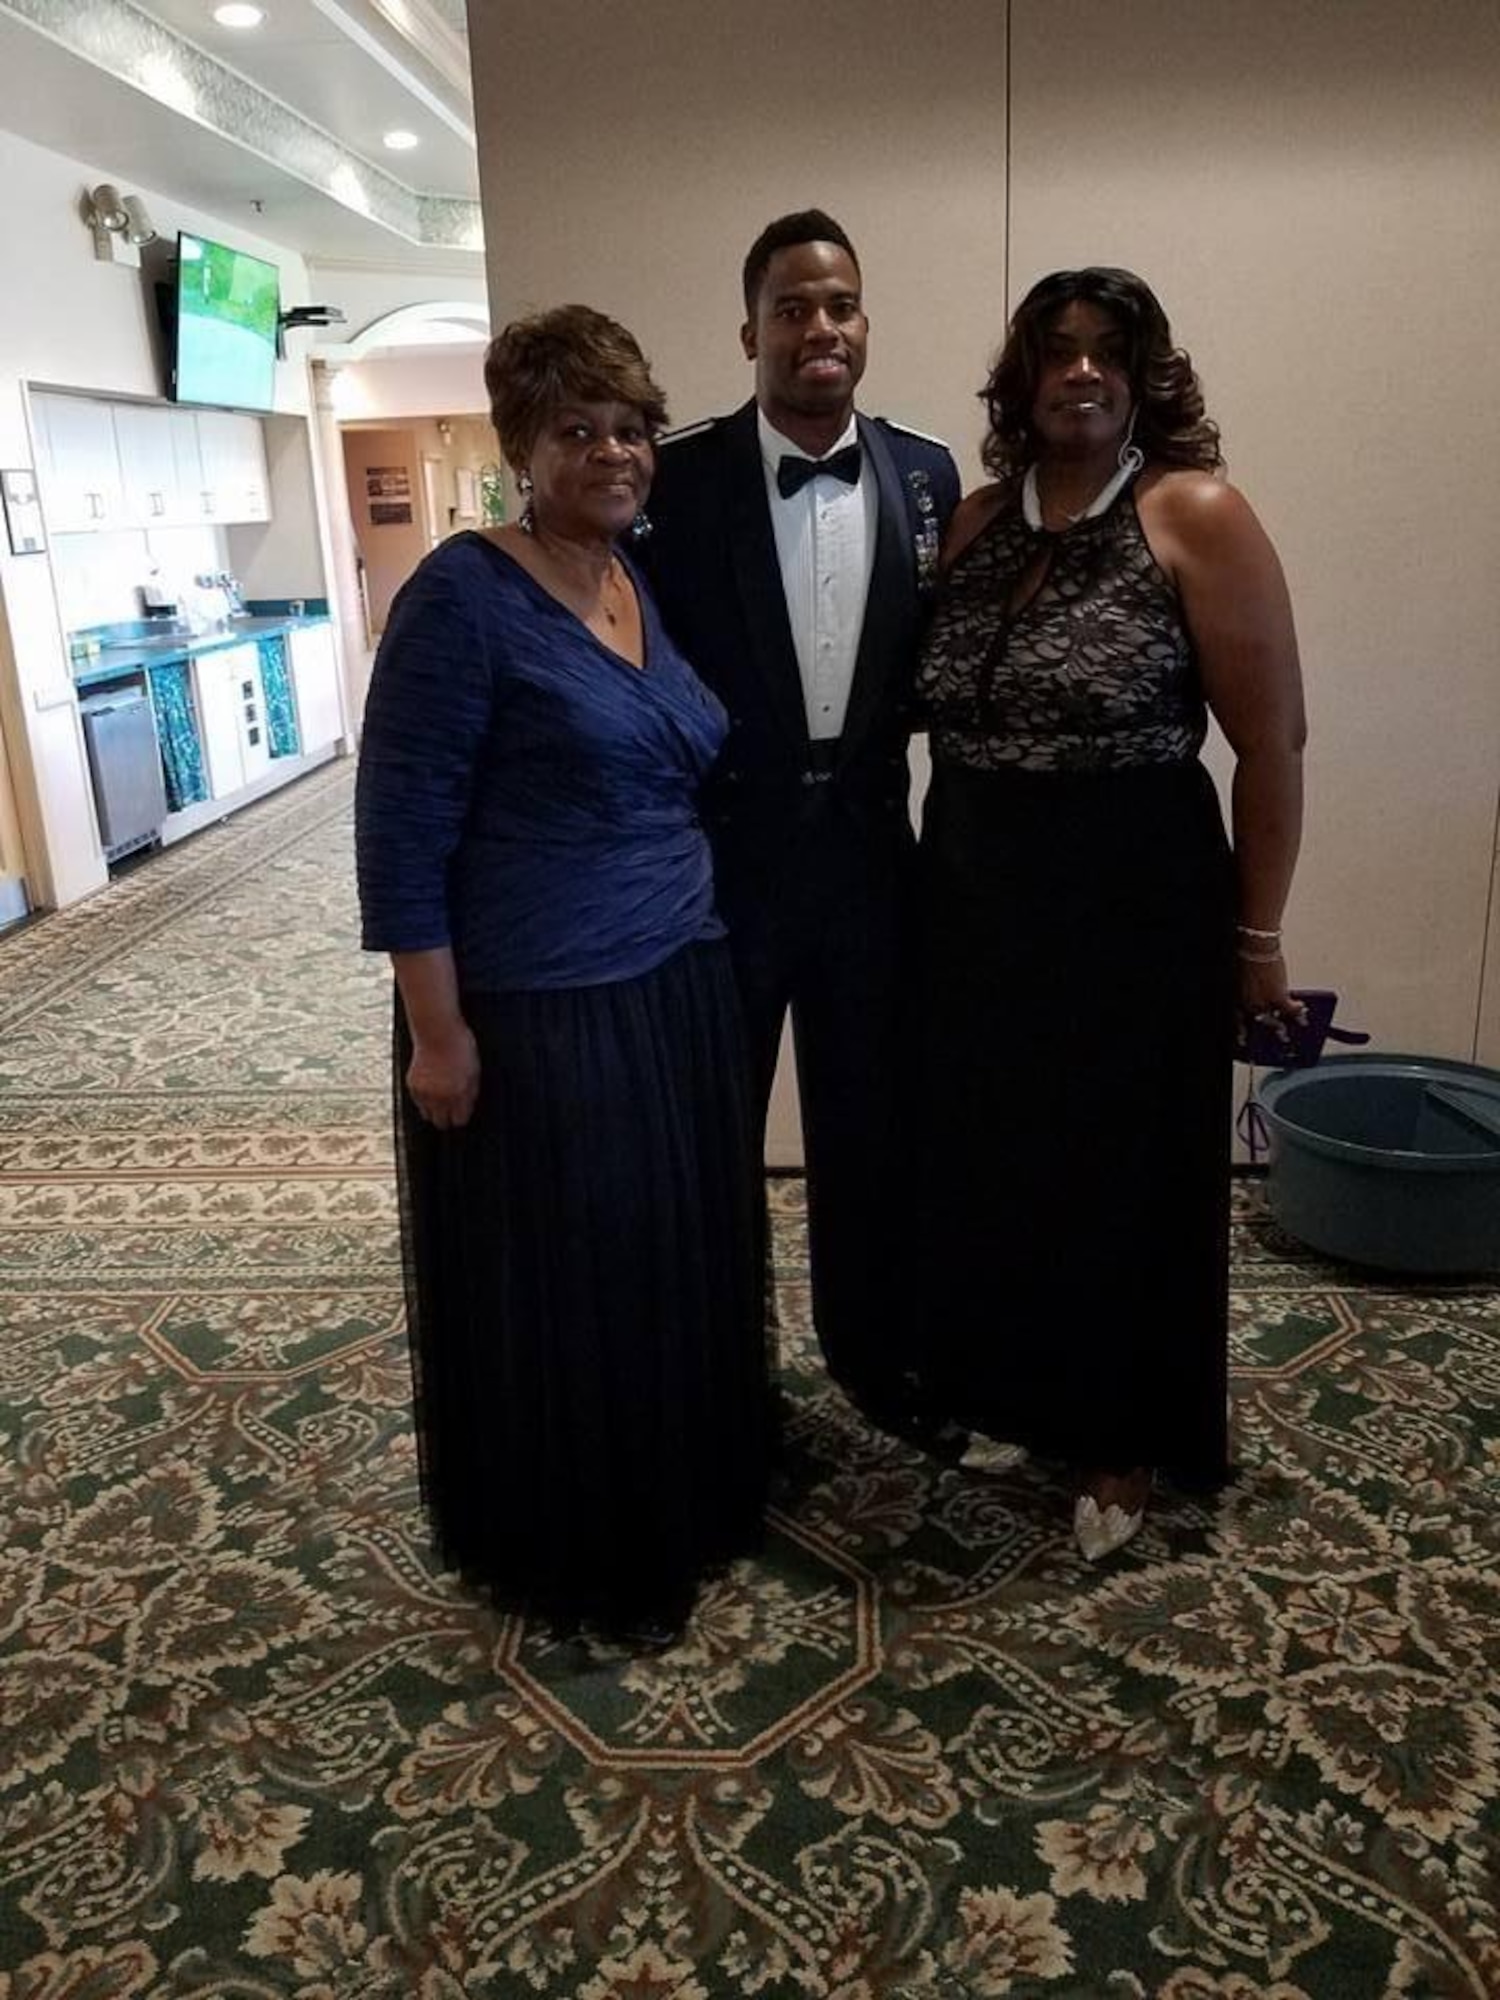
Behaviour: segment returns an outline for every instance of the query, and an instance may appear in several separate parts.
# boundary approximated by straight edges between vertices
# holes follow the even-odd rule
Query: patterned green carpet
[[[354,948],[347,767],[317,775],[0,947],[0,2000],[522,2000],[814,2000],[1068,2000],[1478,2000],[1499,1994],[1500,1306],[1490,1289],[1370,1287],[1278,1240],[1247,1190],[1236,1218],[1238,1482],[1216,1509],[1165,1496],[1132,1549],[1098,1572],[1071,1552],[1061,1477],[1031,1464],[990,1478],[949,1471],[863,1429],[818,1372],[809,1344],[799,1187],[775,1184],[778,1263],[808,1495],[772,1522],[767,1551],[706,1595],[687,1644],[649,1661],[555,1642],[495,1614],[431,1568],[416,1500],[385,1117],[386,974]]]

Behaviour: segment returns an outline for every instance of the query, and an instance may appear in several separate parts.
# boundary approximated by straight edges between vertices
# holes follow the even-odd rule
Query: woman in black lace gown
[[[923,825],[920,1170],[927,1257],[924,1304],[933,1386],[957,1418],[1076,1468],[1075,1533],[1091,1560],[1121,1545],[1139,1528],[1154,1471],[1205,1488],[1227,1474],[1227,1282],[1229,1087],[1234,1008],[1293,1013],[1279,931],[1298,846],[1303,713],[1293,621],[1278,559],[1244,499],[1217,474],[1222,455],[1195,376],[1150,288],[1128,272],[1093,268],[1044,278],[1023,301],[984,393],[990,421],[983,462],[996,479],[960,504],[945,549],[946,583],[919,677],[934,769]],[[1236,753],[1230,842],[1200,752],[1210,710]]]

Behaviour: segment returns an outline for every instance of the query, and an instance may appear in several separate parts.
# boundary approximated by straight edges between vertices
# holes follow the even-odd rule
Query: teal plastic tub
[[[1389,1054],[1329,1058],[1307,1069],[1279,1071],[1264,1081],[1258,1093],[1271,1138],[1266,1201],[1277,1221],[1290,1235],[1331,1257],[1402,1273],[1462,1276],[1500,1271],[1500,1071],[1436,1058]]]

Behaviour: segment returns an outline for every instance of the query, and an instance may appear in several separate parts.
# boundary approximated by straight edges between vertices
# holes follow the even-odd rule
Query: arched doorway
[[[350,713],[361,715],[373,651],[395,590],[427,551],[449,533],[481,523],[486,472],[497,459],[482,381],[482,357],[489,333],[488,308],[481,302],[440,300],[409,304],[378,317],[346,342],[321,344],[311,354],[340,620],[353,652],[362,635],[362,657],[349,659]]]

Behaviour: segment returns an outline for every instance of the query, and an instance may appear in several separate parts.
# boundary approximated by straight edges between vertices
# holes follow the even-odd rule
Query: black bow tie
[[[861,469],[861,447],[856,441],[820,460],[784,454],[778,461],[776,476],[778,489],[782,497],[791,497],[800,491],[807,482],[822,473],[850,485],[857,483]]]

